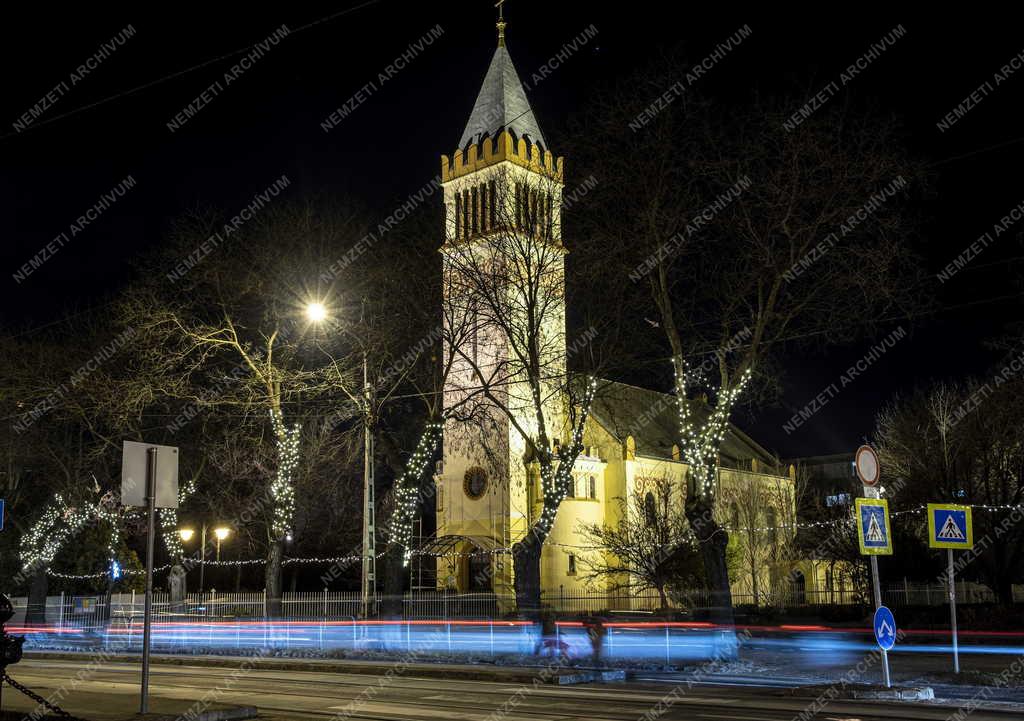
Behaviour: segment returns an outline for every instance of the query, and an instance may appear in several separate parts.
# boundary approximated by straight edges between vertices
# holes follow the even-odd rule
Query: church
[[[620,500],[633,498],[655,479],[668,479],[680,504],[685,496],[687,464],[680,460],[678,415],[675,396],[604,380],[582,431],[584,450],[572,469],[572,489],[561,503],[541,555],[542,602],[557,609],[567,599],[587,598],[590,609],[574,604],[572,610],[645,607],[651,601],[621,590],[621,578],[613,598],[607,581],[586,578],[584,570],[605,552],[581,538],[581,524],[621,524],[623,513],[636,512]],[[558,273],[565,274],[561,239],[561,213],[564,158],[552,155],[504,41],[505,22],[498,22],[498,44],[455,152],[440,159],[445,209],[445,239],[440,251],[448,264],[459,244],[485,243],[488,234],[498,232],[495,214],[507,197],[518,219],[520,202],[528,206],[539,196],[539,213],[544,220],[546,242],[560,249]],[[513,565],[508,550],[526,534],[542,509],[536,464],[524,462],[524,444],[516,423],[498,423],[494,432],[503,436],[504,456],[495,469],[487,470],[455,439],[459,434],[458,421],[446,421],[443,455],[436,474],[436,535],[423,548],[436,558],[436,588],[462,593],[494,594],[505,611],[513,601]],[[764,508],[764,521],[775,525],[793,517],[794,470],[781,471],[770,453],[736,427],[731,425],[722,444],[718,474],[720,524],[736,527],[740,509],[726,499],[742,497],[751,486],[782,492],[759,496],[777,498],[780,508]],[[792,576],[791,569],[737,565],[734,593],[751,586],[751,567],[765,589],[773,579]],[[564,307],[543,328],[560,357],[553,361],[564,369],[567,360]],[[458,398],[460,378],[446,382],[445,405]],[[564,410],[556,400],[551,406],[552,427],[564,426]],[[491,362],[500,363],[508,345],[495,343]]]

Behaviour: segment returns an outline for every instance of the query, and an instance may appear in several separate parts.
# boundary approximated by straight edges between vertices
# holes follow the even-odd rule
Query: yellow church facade
[[[634,512],[627,500],[656,479],[668,480],[681,513],[685,494],[687,465],[679,459],[677,406],[673,396],[609,381],[601,381],[583,433],[584,450],[572,469],[572,490],[562,502],[543,548],[541,569],[542,603],[558,608],[566,598],[588,597],[592,609],[640,607],[651,602],[630,592],[609,594],[610,585],[621,585],[623,579],[588,579],[586,571],[604,551],[585,541],[582,526],[623,523],[622,514]],[[499,24],[499,45],[487,71],[467,126],[454,153],[440,160],[445,209],[445,228],[441,252],[444,259],[459,244],[472,244],[495,228],[495,216],[504,212],[517,217],[522,203],[544,219],[551,244],[561,250],[561,199],[564,165],[547,146],[503,41],[503,24]],[[525,441],[513,424],[498,418],[493,425],[492,445],[502,451],[484,464],[461,437],[459,421],[446,421],[443,456],[436,475],[436,534],[426,549],[436,555],[437,587],[457,592],[494,594],[507,611],[513,602],[513,565],[509,550],[525,536],[542,511],[539,467],[522,459],[527,457]],[[745,489],[762,486],[780,490],[774,515],[765,510],[764,518],[793,519],[792,473],[775,473],[771,454],[739,430],[731,426],[721,447],[717,520],[726,527],[736,518],[728,498],[742,499]],[[784,572],[778,563],[735,565],[735,589],[769,585]],[[549,340],[554,367],[566,368],[565,308],[549,316],[543,335]],[[495,366],[509,350],[500,337],[473,337],[472,359],[479,368]],[[565,395],[558,395],[544,414],[556,437],[565,427]],[[445,404],[455,403],[472,379],[465,369],[455,371],[445,390]],[[518,426],[531,427],[528,400],[524,396]],[[514,408],[519,384],[508,384],[508,404]],[[773,537],[778,544],[786,540],[785,534]]]

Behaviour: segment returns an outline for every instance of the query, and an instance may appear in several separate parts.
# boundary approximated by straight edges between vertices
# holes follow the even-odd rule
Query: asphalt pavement
[[[818,718],[830,721],[890,719],[947,720],[957,707],[944,703],[918,704],[865,701],[833,701],[814,707],[814,697],[793,697],[784,689],[722,684],[691,686],[687,679],[658,676],[646,680],[561,687],[523,682],[491,682],[417,677],[416,666],[397,663],[383,675],[325,673],[260,669],[258,660],[235,668],[167,665],[154,665],[150,684],[155,710],[167,713],[197,712],[211,706],[257,706],[263,719],[277,720],[313,718],[410,721],[425,719],[451,719],[457,721],[627,721],[659,719],[766,721]],[[130,718],[138,705],[139,665],[106,661],[99,663],[29,659],[10,669],[13,677],[45,696],[61,695],[61,704],[72,714],[96,721]],[[1011,710],[978,709],[971,715],[972,721],[1021,718],[1019,707]],[[36,704],[6,688],[3,708],[31,712]]]

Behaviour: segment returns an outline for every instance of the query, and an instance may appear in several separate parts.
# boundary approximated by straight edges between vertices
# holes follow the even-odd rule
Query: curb
[[[935,699],[935,694],[932,687],[919,687],[894,688],[882,690],[871,689],[862,691],[854,689],[850,694],[851,699],[893,700],[900,701],[930,701]]]
[[[626,672],[623,670],[610,670],[608,671],[587,671],[576,673],[560,675],[548,682],[560,685],[568,685],[597,682],[626,681]]]
[[[457,678],[465,680],[488,682],[563,685],[609,681],[625,681],[625,670],[552,670],[548,667],[516,667],[480,666],[472,669],[435,664],[417,664],[399,659],[390,663],[366,662],[348,663],[344,661],[316,660],[312,662],[255,656],[234,657],[226,656],[170,656],[152,655],[152,664],[225,668],[235,668],[240,663],[248,663],[265,670],[373,675],[377,676],[395,672],[395,668],[404,668],[403,673],[424,678]],[[25,659],[76,661],[82,660],[82,654],[67,652],[25,652]],[[128,654],[111,654],[105,659],[115,662],[141,662],[140,656]]]
[[[208,710],[191,717],[191,721],[230,721],[244,719],[249,719],[257,717],[259,710],[255,707],[232,707],[228,708]],[[148,721],[181,721],[182,716],[178,715],[162,714],[164,715],[136,717]]]
[[[886,688],[879,685],[863,684],[859,687],[849,685],[844,692],[835,692],[835,686],[808,685],[796,686],[780,690],[776,695],[794,698],[820,698],[826,694],[829,702],[867,700],[895,702],[913,702],[936,701],[936,696],[933,688],[929,686],[901,687]]]

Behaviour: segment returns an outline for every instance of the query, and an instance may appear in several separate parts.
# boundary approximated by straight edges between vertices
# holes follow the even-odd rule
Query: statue
[[[176,564],[171,567],[168,580],[169,586],[171,612],[182,612],[184,609],[184,602],[187,590],[186,585],[186,571],[180,564]]]

